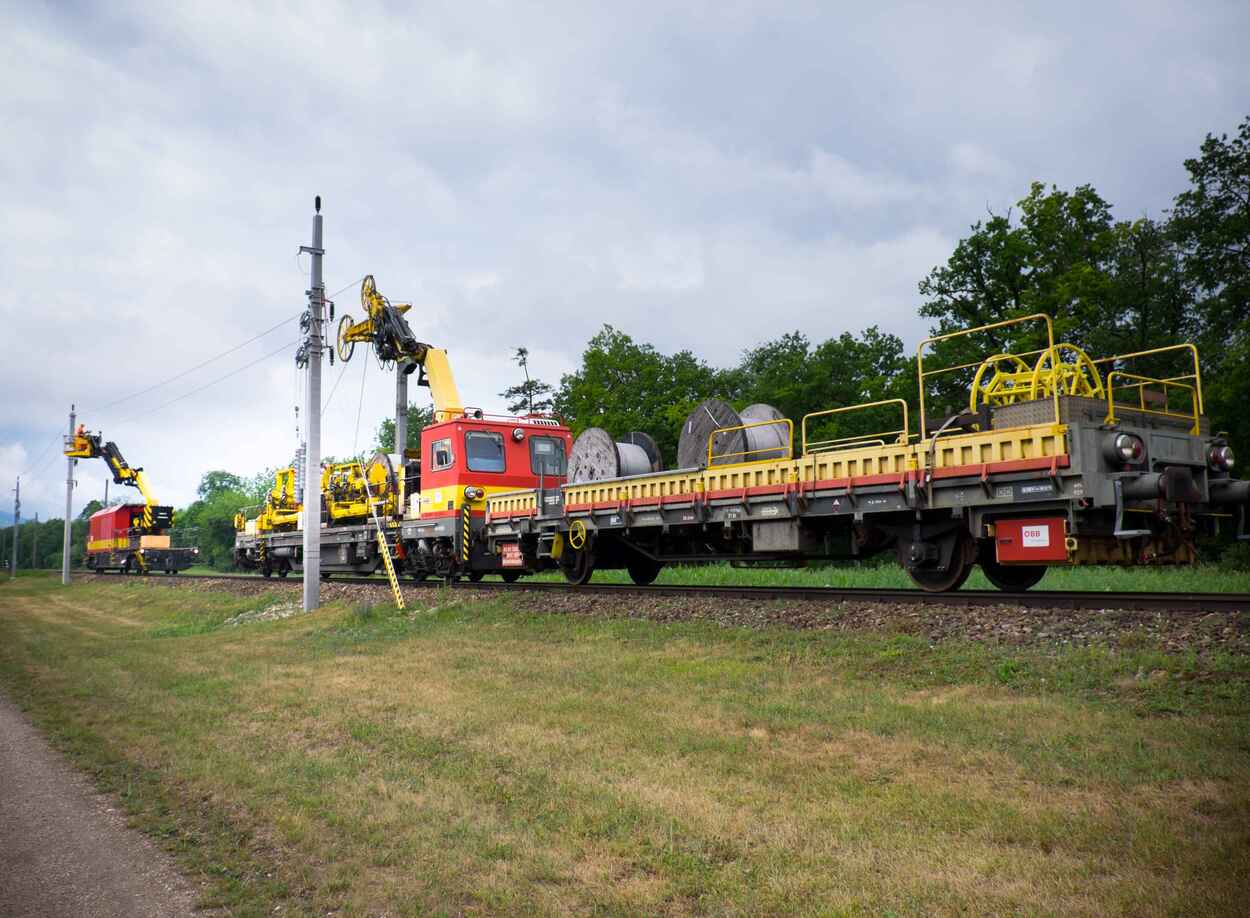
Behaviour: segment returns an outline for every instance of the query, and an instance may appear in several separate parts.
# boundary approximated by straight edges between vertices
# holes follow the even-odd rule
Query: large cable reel
[[[572,484],[625,477],[659,471],[663,468],[662,456],[653,438],[640,431],[629,432],[618,442],[605,430],[597,427],[584,430],[573,443],[568,466],[568,482]]]
[[[773,406],[762,403],[753,404],[738,412],[721,399],[710,398],[696,406],[683,425],[678,448],[678,464],[680,468],[702,468],[709,464],[709,438],[711,438],[711,466],[791,457],[789,427],[783,414]]]

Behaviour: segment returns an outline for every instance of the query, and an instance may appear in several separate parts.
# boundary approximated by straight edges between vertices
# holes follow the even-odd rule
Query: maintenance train
[[[373,573],[388,556],[415,579],[499,576],[506,580],[557,569],[572,583],[587,583],[596,569],[625,569],[636,584],[651,583],[665,565],[676,563],[796,564],[892,554],[920,589],[937,592],[958,589],[978,564],[995,587],[1026,591],[1052,566],[1186,564],[1196,560],[1196,537],[1223,524],[1246,540],[1250,482],[1235,479],[1233,451],[1205,416],[1198,353],[1189,343],[1096,359],[1073,344],[1056,340],[1051,318],[1040,313],[927,339],[918,347],[916,397],[818,408],[796,421],[763,404],[737,410],[714,398],[696,407],[683,426],[675,468],[667,468],[651,437],[636,431],[617,439],[594,427],[577,436],[557,418],[493,416],[461,405],[445,352],[416,341],[402,316],[367,279],[361,296],[369,318],[358,324],[345,317],[338,335],[339,358],[348,359],[355,342],[368,342],[386,359],[408,362],[434,394],[434,422],[421,432],[421,449],[323,469],[319,517],[322,573]],[[306,511],[295,499],[293,470],[287,469],[256,515],[240,514],[235,549],[237,565],[281,575],[299,567]],[[1023,353],[990,353],[972,363],[933,366],[945,343],[1029,324],[1042,346]],[[972,376],[966,410],[927,418],[927,391],[961,371]],[[895,417],[886,430],[838,436],[854,417]],[[1147,377],[1134,367],[1180,361],[1179,372]]]

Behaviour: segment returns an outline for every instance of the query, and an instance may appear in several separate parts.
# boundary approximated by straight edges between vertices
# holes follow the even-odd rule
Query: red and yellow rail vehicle
[[[323,467],[320,487],[321,568],[323,575],[372,573],[382,568],[382,550],[390,551],[396,568],[418,580],[429,577],[478,579],[491,572],[512,580],[521,573],[509,560],[490,551],[483,536],[488,496],[503,492],[563,484],[571,441],[570,430],[554,418],[538,415],[516,417],[490,414],[463,404],[445,351],[417,341],[403,316],[411,306],[391,303],[377,291],[372,276],[363,281],[361,299],[367,317],[359,323],[344,315],[339,327],[337,351],[340,360],[349,360],[357,343],[369,344],[381,361],[395,362],[431,391],[435,421],[422,431],[420,453],[378,453],[366,462],[351,462]],[[303,525],[308,524],[305,506],[296,501],[294,468],[281,471],[264,505],[236,517],[235,563],[240,567],[283,576],[301,566]]]
[[[158,504],[149,487],[142,469],[129,466],[114,441],[103,442],[102,434],[90,432],[81,424],[74,434],[65,438],[63,453],[70,458],[102,458],[109,468],[116,484],[138,488],[144,499],[143,503],[130,503],[102,508],[90,517],[84,565],[91,570],[115,570],[125,573],[146,574],[156,572],[174,574],[192,565],[199,553],[196,547],[172,547],[169,531],[173,525],[173,507]]]

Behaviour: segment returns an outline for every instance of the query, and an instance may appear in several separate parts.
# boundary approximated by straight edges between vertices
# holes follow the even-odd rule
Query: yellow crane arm
[[[109,467],[115,483],[134,487],[139,490],[149,508],[156,505],[157,501],[150,490],[142,469],[130,467],[113,441],[102,443],[102,435],[98,433],[93,434],[80,427],[74,435],[65,437],[64,455],[73,458],[102,458]]]
[[[430,347],[426,349],[424,359],[418,362],[423,367],[431,394],[436,419],[442,419],[463,413],[463,405],[447,354],[443,349]]]
[[[417,340],[404,316],[411,308],[411,304],[393,304],[378,291],[372,274],[362,280],[361,302],[367,317],[356,323],[350,315],[342,316],[338,329],[337,354],[344,363],[352,357],[356,343],[371,345],[380,360],[412,363],[422,370],[418,383],[430,387],[436,419],[444,419],[462,413],[463,405],[446,352]]]

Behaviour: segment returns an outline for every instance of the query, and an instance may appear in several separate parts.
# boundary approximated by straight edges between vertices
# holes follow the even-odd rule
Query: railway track
[[[576,586],[561,582],[533,581],[508,584],[501,581],[485,580],[477,582],[458,581],[451,589],[487,592],[519,591],[606,596],[692,596],[763,601],[844,602],[952,606],[1010,606],[1036,608],[1084,610],[1115,609],[1201,613],[1250,613],[1250,593],[1170,593],[1142,592],[1058,591],[1037,590],[1015,594],[996,590],[961,590],[949,593],[932,593],[911,589],[838,588],[826,587],[661,585],[595,584]],[[180,574],[181,578],[262,581],[266,580],[258,574]],[[387,586],[382,578],[335,576],[330,583]],[[403,587],[442,586],[441,581],[403,581]],[[289,580],[271,579],[270,584],[299,583],[298,577]],[[94,572],[93,576],[112,576]]]

